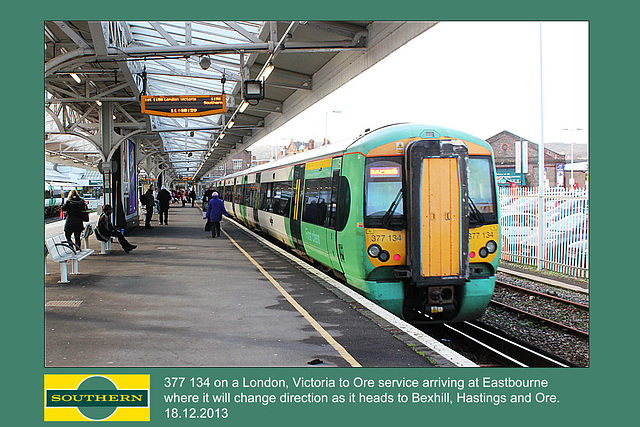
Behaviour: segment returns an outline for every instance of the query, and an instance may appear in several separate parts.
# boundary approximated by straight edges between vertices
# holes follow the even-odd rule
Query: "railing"
[[[499,188],[499,197],[501,213],[502,235],[502,260],[533,266],[557,272],[574,277],[589,278],[588,259],[588,242],[589,238],[588,215],[588,193],[585,189],[569,190],[562,188],[546,189],[543,198],[544,212],[539,213],[539,196],[537,188],[517,187],[515,188]],[[538,224],[543,224],[543,239],[538,238],[540,232]]]

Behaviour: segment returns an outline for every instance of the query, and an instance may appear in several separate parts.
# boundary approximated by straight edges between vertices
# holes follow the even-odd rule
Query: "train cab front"
[[[403,281],[403,317],[409,321],[452,322],[481,317],[492,295],[499,256],[499,232],[493,163],[490,149],[454,139],[418,139],[407,143],[404,158],[368,158],[366,172],[365,219],[367,254],[377,273],[382,274],[390,268],[395,279]]]

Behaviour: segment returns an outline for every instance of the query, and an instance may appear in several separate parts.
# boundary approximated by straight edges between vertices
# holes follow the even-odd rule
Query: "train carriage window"
[[[383,157],[381,158],[367,158],[365,170],[365,227],[374,227],[395,228],[405,226],[402,186],[403,188],[403,172],[402,157]]]
[[[241,204],[246,206],[248,205],[249,191],[249,184],[242,184],[242,195]]]
[[[273,212],[273,182],[268,183],[262,183],[260,187],[260,210],[268,212]]]
[[[290,181],[284,181],[282,182],[277,182],[273,183],[273,211],[275,214],[282,215],[289,218],[290,202],[292,194],[292,187]]]
[[[350,185],[348,179],[344,176],[340,176],[339,179],[338,189],[337,206],[336,214],[335,227],[337,231],[343,231],[345,228],[349,218],[350,212],[350,206],[351,202],[350,193]]]
[[[497,222],[497,207],[493,177],[493,169],[490,157],[469,156],[469,198],[472,202],[471,211],[477,210],[482,215],[471,215],[469,220],[479,222]]]
[[[257,191],[257,183],[253,183],[251,184],[247,184],[248,190],[248,206],[252,207],[256,207],[255,206]]]
[[[331,200],[331,179],[327,177],[307,180],[305,181],[304,204],[302,217],[302,221],[313,224],[324,226],[327,214],[328,204]]]
[[[340,181],[340,169],[333,171],[331,182],[331,197],[330,202],[328,208],[327,216],[325,224],[326,228],[335,229],[337,212],[337,205]]]
[[[235,186],[235,190],[234,203],[239,204],[241,204],[242,200],[242,195],[243,185],[238,183]]]

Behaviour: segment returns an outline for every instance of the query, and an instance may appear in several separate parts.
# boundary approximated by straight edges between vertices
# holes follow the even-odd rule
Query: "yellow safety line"
[[[292,297],[288,293],[269,273],[246,252],[226,231],[222,230],[223,232],[229,239],[248,260],[258,268],[258,269],[290,303],[320,334],[352,367],[362,367],[346,350]]]

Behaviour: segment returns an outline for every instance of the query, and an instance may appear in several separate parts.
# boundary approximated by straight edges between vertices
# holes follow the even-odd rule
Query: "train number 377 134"
[[[483,239],[490,239],[495,238],[495,234],[494,231],[483,231],[481,232],[470,232],[469,234],[469,238],[470,240],[482,238]]]
[[[400,235],[396,235],[374,234],[370,236],[372,242],[398,242],[402,241],[402,236]]]

